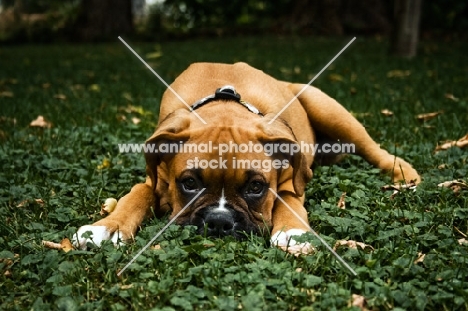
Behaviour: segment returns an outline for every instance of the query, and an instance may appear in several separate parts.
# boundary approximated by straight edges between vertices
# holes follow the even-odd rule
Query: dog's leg
[[[355,145],[355,151],[366,160],[373,165],[379,168],[385,173],[391,174],[393,183],[403,182],[408,183],[412,181],[416,183],[420,183],[420,177],[415,169],[408,163],[402,159],[393,155],[382,149],[369,135],[363,126],[342,106],[336,101],[321,91],[314,87],[308,86],[304,92],[298,98],[306,111],[313,128],[320,132],[324,133],[332,139],[339,140],[343,143],[351,143]],[[289,84],[288,87],[292,90],[294,94],[298,94],[305,86],[300,84]]]
[[[293,193],[283,192],[277,195],[282,199],[276,199],[272,215],[272,221],[273,227],[271,233],[271,244],[280,248],[293,254],[305,254],[313,252],[314,248],[310,243],[306,242],[300,243],[295,240],[293,236],[299,236],[311,230],[308,224],[307,210],[303,206],[304,196],[300,198],[296,197]]]
[[[146,182],[134,186],[128,194],[121,198],[118,202],[115,210],[107,217],[98,221],[91,225],[86,225],[79,228],[73,239],[73,244],[80,249],[85,249],[88,242],[100,245],[105,240],[112,240],[116,245],[121,241],[129,240],[133,238],[139,226],[146,217],[151,215],[151,209],[155,207],[156,199],[149,177]],[[85,232],[90,232],[93,234],[89,237],[81,237]]]

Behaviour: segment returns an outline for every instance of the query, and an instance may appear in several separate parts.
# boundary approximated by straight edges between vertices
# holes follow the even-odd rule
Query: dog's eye
[[[260,194],[263,192],[264,186],[261,182],[257,181],[254,181],[250,183],[247,188],[247,194],[259,195]]]
[[[198,189],[198,185],[195,179],[191,177],[187,178],[182,181],[182,184],[185,190],[189,191],[193,191]]]

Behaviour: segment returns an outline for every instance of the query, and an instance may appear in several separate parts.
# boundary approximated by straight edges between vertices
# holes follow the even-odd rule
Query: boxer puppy
[[[315,152],[305,146],[319,146],[323,141],[353,144],[355,153],[390,175],[394,183],[420,183],[420,177],[410,164],[380,148],[372,139],[361,124],[341,105],[315,87],[279,81],[268,75],[244,63],[228,64],[196,63],[183,72],[163,95],[157,130],[146,142],[146,182],[134,186],[129,193],[120,199],[114,212],[98,222],[80,228],[74,240],[75,246],[84,249],[89,241],[99,245],[104,240],[111,240],[115,243],[131,240],[144,219],[154,214],[161,215],[169,212],[171,219],[180,213],[175,222],[182,225],[196,225],[199,234],[220,237],[230,235],[240,239],[249,234],[270,234],[272,244],[292,252],[311,251],[311,244],[296,242],[292,237],[310,231],[304,200],[304,189],[311,178]],[[92,231],[92,237],[81,237],[87,231]],[[181,99],[193,105],[189,109]],[[336,154],[327,159],[333,162]]]

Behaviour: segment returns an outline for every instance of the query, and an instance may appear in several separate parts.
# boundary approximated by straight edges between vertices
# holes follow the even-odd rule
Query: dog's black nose
[[[204,219],[205,223],[206,232],[208,236],[216,236],[220,237],[224,236],[233,235],[234,233],[234,228],[235,222],[234,218],[232,214],[229,210],[219,210],[215,209],[210,211],[206,214]]]

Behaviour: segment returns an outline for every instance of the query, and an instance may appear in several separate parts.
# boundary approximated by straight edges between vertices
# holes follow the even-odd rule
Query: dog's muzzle
[[[235,231],[236,223],[234,215],[234,212],[230,209],[225,208],[221,209],[217,208],[209,208],[204,214],[204,221],[206,233],[209,236],[223,237],[225,236],[234,235]]]
[[[186,225],[192,225],[198,228],[197,233],[204,236],[211,237],[220,237],[233,236],[235,239],[242,240],[252,233],[256,235],[260,234],[260,228],[249,220],[247,216],[240,212],[229,206],[220,209],[218,205],[208,206],[201,209],[194,213]]]

